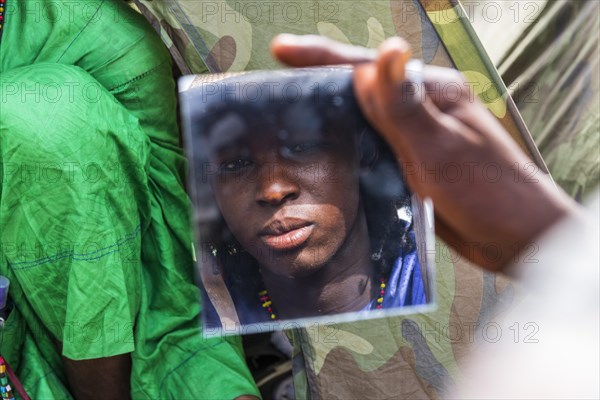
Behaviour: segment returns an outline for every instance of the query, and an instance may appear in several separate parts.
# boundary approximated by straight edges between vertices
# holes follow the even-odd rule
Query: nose
[[[287,201],[296,199],[300,193],[300,187],[297,181],[291,178],[283,166],[273,165],[267,165],[262,167],[259,176],[256,195],[256,201],[262,205],[271,205],[275,206],[280,205]]]

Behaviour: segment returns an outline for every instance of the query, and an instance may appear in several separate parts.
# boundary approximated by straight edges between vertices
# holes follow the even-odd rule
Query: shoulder
[[[76,34],[62,56],[60,62],[77,65],[93,75],[110,89],[111,85],[132,79],[142,75],[162,64],[171,62],[167,49],[146,19],[127,5],[124,1],[88,1],[83,5],[79,5],[81,17],[85,21],[79,22],[80,30]]]

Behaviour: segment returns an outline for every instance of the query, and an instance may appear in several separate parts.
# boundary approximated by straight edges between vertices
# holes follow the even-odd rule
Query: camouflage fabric
[[[539,0],[523,2],[510,1],[500,2],[489,0],[473,2],[465,0],[465,8],[476,30],[507,85],[555,180],[566,192],[580,201],[599,185],[600,164],[599,121],[600,107],[598,93],[600,88],[598,71],[600,3],[593,1],[555,1]]]
[[[241,2],[233,0],[204,1],[150,0],[134,0],[133,2],[140,12],[147,17],[163,39],[182,73],[233,72],[245,70],[270,69],[280,67],[269,55],[269,40],[278,33],[284,32],[300,34],[317,33],[347,43],[351,43],[373,48],[378,46],[387,37],[399,35],[409,40],[414,50],[414,56],[429,64],[459,68],[476,93],[499,119],[512,136],[530,155],[542,169],[547,170],[504,85],[473,32],[463,10],[454,0],[400,0],[350,1],[344,0],[312,2]]]
[[[499,63],[499,69],[509,88],[556,182],[570,195],[580,201],[598,186],[600,178],[600,98],[598,94],[600,89],[599,64],[600,1],[558,1],[548,3],[540,15],[516,41]]]
[[[223,72],[277,68],[268,51],[268,42],[277,33],[317,33],[345,42],[374,48],[389,36],[400,35],[409,40],[416,56],[429,64],[456,67],[464,73],[474,90],[514,138],[541,168],[545,166],[503,83],[472,29],[464,10],[457,2],[448,0],[358,0],[281,2],[166,0],[135,0],[135,4],[161,34],[183,73]],[[379,398],[439,398],[444,396],[448,384],[460,381],[463,362],[477,340],[493,341],[498,334],[514,334],[515,321],[502,321],[498,315],[515,300],[516,286],[500,275],[485,273],[456,256],[439,240],[436,247],[437,276],[436,281],[438,309],[430,313],[343,324],[315,326],[291,332],[295,348],[293,360],[296,398],[341,398],[346,399]]]

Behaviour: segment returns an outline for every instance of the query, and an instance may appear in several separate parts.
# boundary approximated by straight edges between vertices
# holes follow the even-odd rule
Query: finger
[[[354,82],[359,102],[370,118],[370,122],[380,130],[389,142],[401,136],[407,135],[412,136],[424,130],[431,134],[440,130],[439,111],[435,105],[426,95],[423,84],[423,71],[422,64],[418,61],[411,61],[412,65],[407,68],[411,54],[410,47],[407,42],[397,36],[386,40],[379,48],[379,54],[374,64],[364,64],[355,69]],[[394,147],[394,143],[389,143]]]
[[[383,42],[378,49],[379,53],[376,61],[380,90],[387,92],[394,97],[397,93],[399,87],[405,93],[404,98],[423,103],[426,93],[433,94],[431,101],[440,109],[444,108],[446,102],[462,97],[464,86],[462,76],[457,70],[432,66],[425,66],[419,60],[411,60],[412,51],[408,42],[399,37],[392,37]]]
[[[325,37],[316,35],[302,35],[280,34],[271,41],[271,51],[278,60],[290,66],[303,67],[322,65],[357,64],[373,61],[378,57],[376,50],[341,43]],[[426,66],[423,73],[424,88],[430,95],[432,101],[440,110],[445,111],[453,108],[458,103],[467,99],[473,100],[473,96],[460,73],[454,69],[431,66]],[[381,72],[386,79],[380,81],[393,86],[405,80],[405,66],[411,55],[410,44],[400,37],[393,37],[386,40],[378,49],[379,57],[378,64],[384,68]]]
[[[520,152],[517,145],[502,126],[498,120],[480,100],[462,74],[455,69],[432,66],[426,66],[423,71],[423,79],[424,91],[433,104],[443,113],[452,117],[468,127],[472,131],[484,136],[494,138],[503,142],[505,146],[509,146],[515,152]]]
[[[466,101],[474,102],[474,95],[465,81],[462,74],[456,69],[433,66],[426,66],[423,70],[423,83],[425,91],[437,107],[442,111],[447,111]]]
[[[287,65],[295,67],[303,67],[323,65],[358,64],[372,61],[376,58],[377,54],[375,50],[341,43],[321,36],[313,35],[302,35],[280,34],[271,41],[271,51],[275,58]]]
[[[406,41],[399,37],[394,37],[386,40],[379,48],[379,54],[376,61],[377,81],[380,91],[387,104],[394,104],[396,109],[396,116],[404,115],[410,117],[414,117],[416,112],[422,110],[415,110],[423,106],[425,98],[425,92],[423,82],[423,64],[417,60],[409,62],[411,55],[410,45]]]
[[[393,37],[386,40],[378,49],[379,55],[377,62],[378,69],[377,67],[379,77],[385,84],[398,85],[402,83],[405,79],[406,66],[411,56],[412,52],[409,44],[403,39],[399,37]]]
[[[427,131],[433,134],[438,131],[446,132],[453,129],[448,124],[455,126],[459,122],[452,119],[442,118],[442,114],[448,114],[463,122],[463,114],[472,114],[474,109],[485,118],[492,118],[476,100],[472,91],[465,81],[461,73],[454,69],[431,66],[424,66],[420,61],[410,60],[411,53],[409,44],[401,38],[395,37],[387,40],[380,46],[376,66],[379,90],[385,100],[383,105],[394,109],[393,115],[399,130],[414,132]]]

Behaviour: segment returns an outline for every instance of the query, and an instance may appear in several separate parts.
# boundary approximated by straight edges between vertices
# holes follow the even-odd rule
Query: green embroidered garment
[[[31,398],[70,398],[57,347],[62,343],[62,355],[77,360],[131,353],[133,363],[131,381],[133,398],[233,398],[242,394],[258,394],[244,362],[239,338],[202,340],[199,325],[200,306],[194,281],[188,199],[183,184],[185,161],[179,146],[175,92],[171,62],[166,48],[143,18],[121,1],[8,0],[0,48],[0,263],[0,274],[9,277],[14,308],[0,334],[0,352],[16,370]]]

